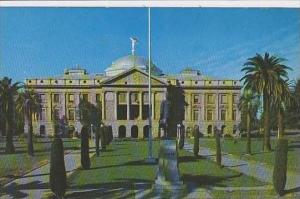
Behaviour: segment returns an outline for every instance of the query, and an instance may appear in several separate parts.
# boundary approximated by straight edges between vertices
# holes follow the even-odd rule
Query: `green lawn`
[[[24,138],[14,141],[14,144],[16,152],[13,154],[5,154],[5,142],[1,142],[0,145],[0,185],[6,182],[10,179],[20,176],[27,172],[44,164],[48,162],[50,157],[51,139],[49,138],[36,138],[34,144],[35,156],[31,157],[32,156],[27,155],[27,144]],[[65,151],[69,149],[74,149],[80,147],[80,139],[71,139],[63,138],[64,143]]]
[[[146,164],[144,160],[147,155],[147,141],[123,141],[121,142],[114,142],[109,147],[107,151],[101,153],[100,157],[94,156],[91,160],[91,170],[79,170],[72,174],[68,180],[70,189],[82,190],[87,189],[98,189],[105,188],[108,197],[111,194],[120,194],[119,192],[115,192],[114,189],[125,188],[129,190],[133,190],[136,189],[136,183],[146,183],[142,186],[149,189],[155,180],[157,166]],[[246,176],[235,171],[224,168],[220,169],[214,162],[204,159],[194,158],[192,154],[183,150],[179,150],[179,165],[181,175],[185,184],[192,184],[195,186],[219,186],[223,187],[230,186],[260,186],[265,184],[251,177]],[[80,193],[80,197],[91,197],[100,194],[91,192]],[[155,141],[153,147],[155,156],[157,157],[158,151],[159,141]],[[71,197],[76,197],[77,195],[71,194]]]
[[[221,141],[221,147],[223,152],[229,153],[233,154],[242,159],[247,160],[252,160],[260,162],[265,163],[270,166],[274,165],[274,151],[268,152],[263,152],[262,147],[262,142],[263,142],[262,138],[251,138],[252,144],[251,142],[252,156],[246,155],[246,138],[242,138],[235,143],[233,138],[222,138]],[[289,138],[288,164],[288,171],[300,172],[300,166],[299,168],[300,159],[299,155],[300,149],[300,138]],[[200,146],[215,149],[216,146],[214,138],[200,138]],[[276,145],[276,139],[271,139],[271,144],[273,150]],[[193,140],[188,140],[192,143],[193,143]]]

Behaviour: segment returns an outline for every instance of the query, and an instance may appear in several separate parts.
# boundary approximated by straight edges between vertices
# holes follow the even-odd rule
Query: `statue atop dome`
[[[130,37],[131,42],[132,46],[132,51],[131,49],[132,55],[135,55],[135,45],[137,44],[138,40],[138,39],[134,37]]]

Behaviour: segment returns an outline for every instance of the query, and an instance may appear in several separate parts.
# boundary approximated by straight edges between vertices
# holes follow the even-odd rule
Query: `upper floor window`
[[[208,121],[212,121],[213,119],[213,110],[207,110],[207,119]]]
[[[200,110],[196,109],[194,110],[193,111],[193,120],[197,121],[199,118],[199,111]]]
[[[131,98],[130,99],[132,104],[137,104],[139,102],[138,97],[138,93],[131,93],[130,97],[131,95]]]
[[[100,94],[96,94],[96,102],[100,102],[101,101],[101,97]]]
[[[82,94],[82,98],[83,100],[88,101],[88,94]]]
[[[53,98],[54,103],[59,103],[59,94],[55,94],[54,93]]]
[[[74,102],[74,94],[69,94],[68,97],[68,102]]]
[[[237,119],[236,114],[237,116],[237,112],[238,111],[234,110],[232,112],[232,120],[236,121],[235,120]]]
[[[44,103],[46,101],[45,94],[40,94],[40,98],[42,103]]]
[[[235,94],[233,96],[233,103],[235,103],[235,105],[238,101],[238,96],[239,95]]]
[[[125,92],[121,92],[119,93],[118,94],[118,103],[125,104],[127,101],[126,93]]]
[[[227,95],[223,94],[221,96],[221,104],[226,104],[227,102]]]
[[[221,110],[221,118],[219,118],[223,121],[227,120],[226,119],[226,110]]]
[[[213,104],[214,102],[214,98],[213,94],[208,94],[207,97],[207,101],[209,104]]]
[[[194,103],[195,104],[199,104],[200,102],[200,96],[196,94],[194,96],[194,101],[193,99]]]
[[[143,93],[143,100],[144,104],[148,104],[149,100],[149,99],[148,95],[149,97],[148,92],[144,92],[146,93]]]
[[[68,113],[69,120],[74,121],[75,119],[75,113],[74,109],[70,109],[69,108]]]

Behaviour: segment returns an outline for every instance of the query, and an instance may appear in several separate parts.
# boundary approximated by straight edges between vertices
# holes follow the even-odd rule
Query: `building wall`
[[[143,94],[148,92],[147,85],[122,85],[118,84],[114,85],[101,85],[101,79],[88,79],[86,76],[81,79],[72,79],[72,77],[63,79],[33,79],[25,81],[28,88],[32,88],[43,97],[43,115],[41,119],[36,118],[33,123],[36,135],[40,133],[41,124],[45,126],[45,131],[47,135],[53,135],[53,118],[52,113],[53,109],[58,109],[60,117],[66,116],[69,119],[68,124],[74,126],[76,132],[80,132],[82,127],[78,119],[78,106],[80,98],[85,94],[88,94],[88,100],[92,103],[96,104],[96,95],[102,103],[102,118],[104,123],[112,127],[114,137],[118,137],[120,132],[120,127],[126,130],[126,137],[132,137],[131,133],[133,129],[138,129],[138,137],[145,137],[144,133],[145,129],[148,124],[148,120],[142,118],[142,106],[148,104],[143,101]],[[188,128],[192,129],[195,125],[199,126],[201,132],[205,135],[213,135],[214,124],[221,128],[225,134],[232,134],[237,126],[241,119],[241,115],[238,109],[238,100],[240,96],[240,86],[238,81],[232,80],[179,80],[165,77],[164,81],[169,83],[164,86],[153,86],[151,99],[153,104],[152,109],[152,130],[154,137],[158,137],[158,130],[160,107],[161,101],[165,98],[168,84],[182,88],[183,94],[185,99],[184,118],[183,124],[187,132]],[[125,92],[127,97],[126,106],[130,106],[130,102],[129,98],[131,93],[138,93],[139,109],[139,117],[134,120],[117,120],[118,109],[116,109],[118,102],[118,93]],[[69,111],[74,109],[74,120],[70,120]],[[73,95],[73,100],[68,99],[70,94]],[[59,97],[59,101],[55,102],[57,94]],[[236,118],[233,118],[234,109]],[[133,77],[139,80],[143,78]],[[127,110],[127,118],[130,113]],[[211,132],[208,131],[211,127]]]

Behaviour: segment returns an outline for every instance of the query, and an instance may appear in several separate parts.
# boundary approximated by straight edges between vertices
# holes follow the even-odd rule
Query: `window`
[[[236,118],[236,112],[237,114],[236,110],[233,110],[232,113],[232,120],[234,120],[235,122]]]
[[[40,98],[42,103],[45,103],[46,99],[45,98],[45,94],[40,94]]]
[[[122,93],[118,93],[118,103],[121,104],[126,104],[126,99],[127,101],[126,94],[125,92],[120,92]]]
[[[208,104],[213,104],[214,102],[213,94],[208,94],[207,97]]]
[[[100,94],[96,94],[96,102],[100,102],[101,101],[101,97]]]
[[[144,92],[146,93],[143,93],[143,100],[144,104],[148,104],[149,101],[148,96],[149,96],[148,93]]]
[[[200,102],[200,96],[198,95],[194,95],[194,104],[199,104]]]
[[[224,94],[222,94],[221,97],[221,104],[226,104],[227,102],[227,96]]]
[[[54,94],[53,98],[54,102],[55,103],[59,103],[59,94]]]
[[[131,93],[131,98],[130,99],[132,104],[138,104],[138,100],[139,102],[138,97],[138,93]]]
[[[88,94],[82,94],[82,98],[83,100],[88,101]]]
[[[235,105],[238,101],[238,95],[234,94],[236,95],[233,95],[233,102]]]
[[[74,109],[69,109],[68,112],[69,120],[74,121],[75,119],[75,113]]]
[[[53,111],[53,118],[51,119],[55,120],[58,120],[59,118],[59,109],[57,108],[56,107]]]
[[[221,110],[221,120],[224,121],[226,120],[226,110]]]
[[[74,94],[69,94],[68,97],[68,102],[72,103],[73,101],[74,103]]]
[[[213,111],[211,110],[207,110],[207,119],[208,121],[212,121],[213,119]]]
[[[199,110],[195,109],[194,111],[193,109],[193,120],[198,121],[199,119]]]

